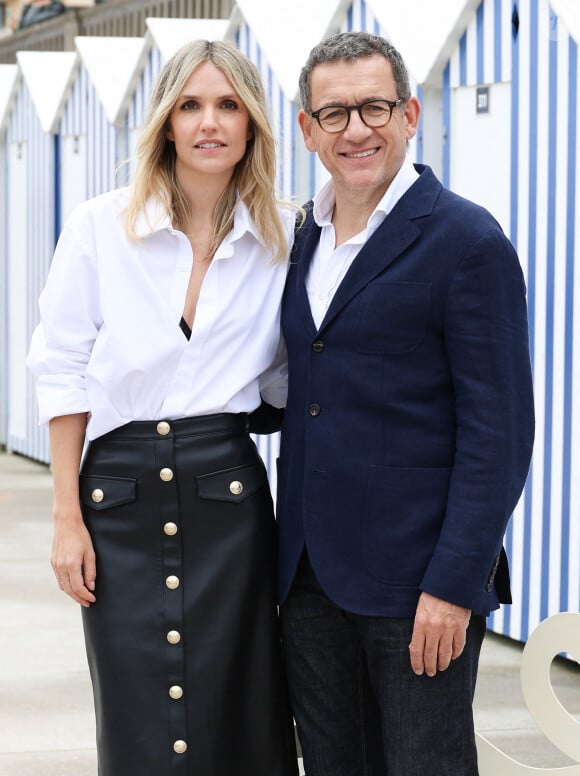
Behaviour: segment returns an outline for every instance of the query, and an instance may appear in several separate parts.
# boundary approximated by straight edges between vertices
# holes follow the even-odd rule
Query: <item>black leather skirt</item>
[[[293,731],[281,666],[275,590],[275,522],[266,471],[247,429],[247,416],[226,414],[163,422],[132,422],[92,442],[83,461],[80,487],[83,512],[97,555],[96,603],[82,611],[89,666],[94,690],[100,776],[293,776],[297,773]]]

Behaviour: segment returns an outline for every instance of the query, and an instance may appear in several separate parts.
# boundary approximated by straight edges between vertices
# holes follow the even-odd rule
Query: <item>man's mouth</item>
[[[354,158],[352,159],[360,158],[364,158],[375,154],[378,150],[378,148],[374,148],[370,149],[358,152],[346,153],[341,154],[347,158]]]

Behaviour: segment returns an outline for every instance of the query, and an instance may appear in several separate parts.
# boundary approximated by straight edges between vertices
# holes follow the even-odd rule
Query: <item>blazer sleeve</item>
[[[534,432],[534,415],[525,284],[518,258],[511,244],[498,227],[491,229],[473,243],[456,268],[450,285],[444,320],[445,346],[455,394],[456,422],[456,447],[442,531],[422,582],[422,589],[440,598],[485,614],[489,611],[489,603],[495,572],[500,561],[503,537],[510,517],[524,487],[532,451]]]

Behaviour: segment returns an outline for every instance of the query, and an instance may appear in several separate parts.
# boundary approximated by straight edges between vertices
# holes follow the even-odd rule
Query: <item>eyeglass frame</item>
[[[306,111],[310,116],[316,119],[321,129],[325,132],[332,134],[336,134],[346,130],[349,125],[352,111],[356,110],[363,124],[372,129],[379,128],[388,125],[392,117],[394,109],[407,101],[400,98],[395,101],[384,99],[376,99],[368,100],[363,103],[349,106],[336,104],[324,106],[316,111]],[[367,124],[362,114],[362,110],[366,105],[374,103],[385,103],[389,106],[390,112],[388,118],[383,124],[379,124],[374,126]],[[320,113],[326,109],[339,108],[347,111],[347,122],[343,128],[336,130],[328,129],[323,126],[320,120]]]

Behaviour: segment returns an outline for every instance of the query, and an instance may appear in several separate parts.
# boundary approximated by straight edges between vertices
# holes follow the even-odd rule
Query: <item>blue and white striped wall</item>
[[[479,149],[500,181],[505,181],[507,206],[500,220],[519,254],[527,279],[531,354],[534,372],[537,424],[535,448],[530,477],[505,539],[511,566],[514,604],[491,617],[491,629],[524,641],[539,622],[557,611],[580,611],[580,486],[577,474],[580,470],[580,268],[574,258],[580,255],[580,162],[578,41],[570,35],[564,19],[555,14],[547,0],[484,0],[478,7],[443,73],[444,123],[448,130],[443,173],[448,186],[461,189],[461,176],[455,171],[462,155],[453,156],[464,141],[453,131],[472,118],[452,113],[465,107],[457,98],[462,91],[484,84],[491,85],[490,100],[501,85],[507,85],[509,97],[503,118],[508,146],[503,156],[493,145]]]
[[[6,133],[6,191],[10,193],[6,198],[7,244],[7,320],[9,336],[6,371],[8,377],[7,384],[8,416],[6,444],[9,449],[43,461],[48,459],[48,438],[37,424],[36,402],[32,382],[27,374],[25,359],[36,320],[37,300],[44,283],[55,243],[55,176],[57,148],[54,136],[43,131],[26,82],[21,79]]]

